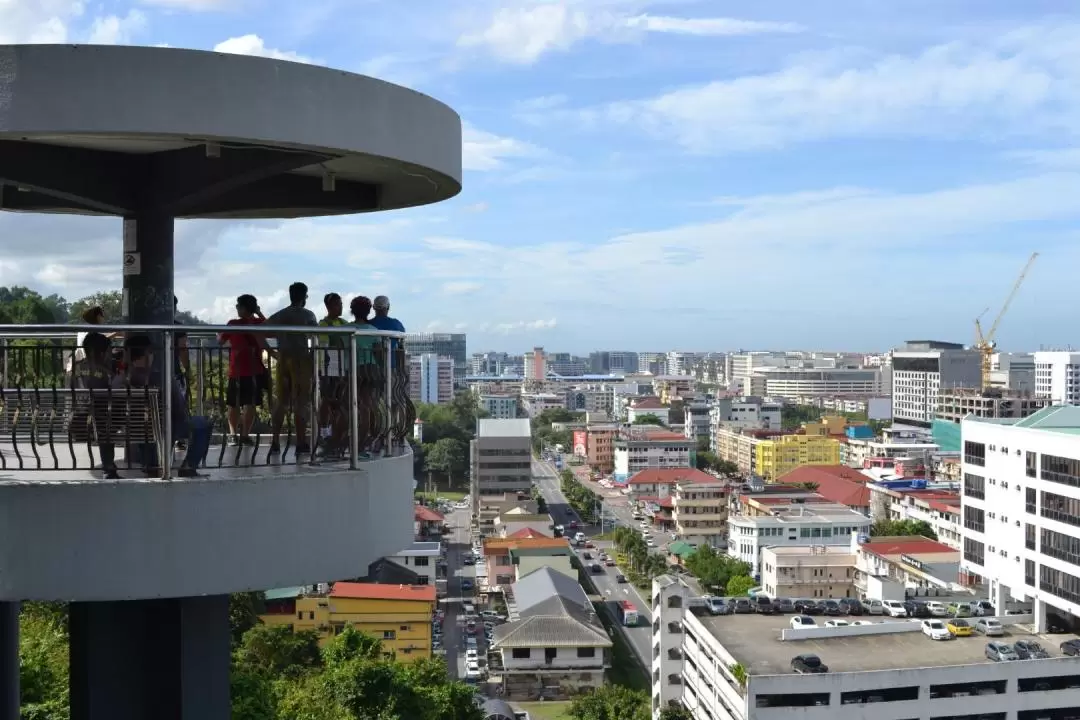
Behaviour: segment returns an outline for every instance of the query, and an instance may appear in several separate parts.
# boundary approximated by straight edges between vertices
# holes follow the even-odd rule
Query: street
[[[464,560],[467,555],[471,555],[471,546],[469,534],[469,509],[455,509],[445,517],[451,533],[447,536],[447,596],[443,601],[442,607],[445,611],[444,628],[444,647],[446,654],[446,660],[450,675],[457,679],[465,679],[465,645],[466,629],[462,617],[462,607],[463,595],[465,600],[472,601],[475,590],[475,566],[464,566]],[[465,578],[471,579],[474,584],[474,590],[462,592],[461,580]]]
[[[636,607],[641,618],[638,627],[624,628],[625,635],[635,652],[647,668],[651,667],[652,621],[649,602],[630,583],[617,583],[615,577],[620,570],[615,567],[603,567],[603,573],[589,574],[597,590],[612,602],[630,600]],[[545,462],[533,461],[533,477],[548,507],[548,512],[556,523],[566,525],[571,518],[566,512],[571,509],[561,490],[558,475],[552,466]],[[623,515],[610,508],[609,514],[614,514],[618,524],[629,526],[634,525],[628,506],[624,503],[622,507]],[[600,534],[600,526],[590,526],[580,530],[591,538]],[[600,542],[596,550],[588,550],[594,555],[606,547],[615,552],[610,542]],[[581,560],[582,565],[588,567],[592,561]],[[578,550],[579,560],[583,551]]]

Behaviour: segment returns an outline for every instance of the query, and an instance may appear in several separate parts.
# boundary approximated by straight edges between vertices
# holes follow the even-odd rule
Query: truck
[[[640,617],[635,605],[629,601],[624,600],[617,603],[618,617],[621,624],[626,627],[632,627],[637,626]]]

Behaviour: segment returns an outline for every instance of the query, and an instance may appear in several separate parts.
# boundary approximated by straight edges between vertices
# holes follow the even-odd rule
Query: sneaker
[[[251,436],[247,435],[248,436],[241,436],[239,439],[239,444],[245,446],[254,446],[255,443],[254,440]]]
[[[186,478],[197,477],[198,475],[196,468],[191,467],[181,466],[177,472],[177,476],[182,478]]]
[[[239,435],[230,435],[229,444],[232,446],[239,446],[241,443],[241,439]]]
[[[280,446],[278,441],[273,441],[268,448],[268,452],[272,454],[275,453],[280,453]]]
[[[311,446],[307,443],[303,443],[301,444],[297,444],[296,449],[296,454],[311,454]]]
[[[103,471],[103,479],[110,480],[115,480],[122,479],[118,472],[117,468],[113,467],[111,468],[105,468]]]

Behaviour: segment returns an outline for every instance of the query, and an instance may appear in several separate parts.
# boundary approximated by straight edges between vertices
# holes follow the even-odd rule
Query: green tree
[[[277,716],[277,709],[274,697],[274,685],[268,674],[246,667],[233,667],[230,673],[231,720],[274,720]]]
[[[24,720],[66,720],[69,716],[68,653],[69,643],[65,616],[55,611],[51,604],[28,603],[20,616],[20,687],[21,713]]]
[[[694,720],[693,716],[690,711],[680,704],[666,707],[661,710],[660,716],[660,720]]]
[[[99,306],[104,310],[106,324],[118,324],[123,322],[122,301],[122,291],[107,291],[93,294],[80,299],[71,304],[70,317],[73,323],[82,323],[81,315],[84,311],[92,307]]]
[[[939,538],[928,521],[907,519],[905,520],[878,520],[871,527],[871,536],[922,536],[935,540]]]
[[[264,611],[265,600],[262,592],[231,593],[229,601],[229,616],[233,647],[237,647],[248,630],[260,624],[259,614]]]
[[[686,559],[685,564],[689,571],[698,578],[704,588],[713,589],[717,592],[727,587],[730,579],[737,576],[751,575],[751,569],[749,564],[718,552],[710,546],[702,545],[697,548],[693,554]]]
[[[746,596],[750,589],[754,588],[757,584],[752,577],[745,575],[737,575],[730,578],[727,583],[725,591],[726,596],[739,597]]]
[[[577,696],[571,703],[567,714],[575,720],[647,720],[651,717],[648,694],[642,691],[632,690],[621,685],[604,685]]]
[[[466,459],[465,447],[460,440],[450,437],[443,437],[435,442],[424,445],[425,470],[441,472],[446,476],[449,488],[454,486],[453,478],[460,475],[464,472]]]
[[[728,477],[735,477],[740,474],[738,466],[736,463],[728,460],[718,459],[715,470],[722,475]]]
[[[643,425],[664,426],[665,424],[657,415],[649,413],[636,416],[632,424],[635,425]]]
[[[699,449],[696,453],[695,458],[696,468],[705,471],[711,470],[717,472],[720,461],[716,455],[707,449],[703,450]]]
[[[245,632],[237,653],[237,661],[239,666],[244,669],[277,677],[282,676],[288,677],[298,675],[311,669],[320,667],[322,660],[318,644],[318,636],[314,631],[295,631],[289,626],[281,625],[258,625]]]
[[[383,647],[381,642],[372,636],[357,630],[349,624],[322,649],[323,662],[328,666],[336,666],[356,659],[371,660],[380,660],[383,656]]]

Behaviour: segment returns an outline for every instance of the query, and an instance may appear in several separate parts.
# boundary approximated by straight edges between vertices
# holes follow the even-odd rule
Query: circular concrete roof
[[[447,200],[461,191],[461,121],[453,109],[421,93],[361,75],[294,62],[191,50],[124,46],[0,45],[0,210],[118,215],[157,212],[177,217],[268,218],[342,214],[411,207]]]

